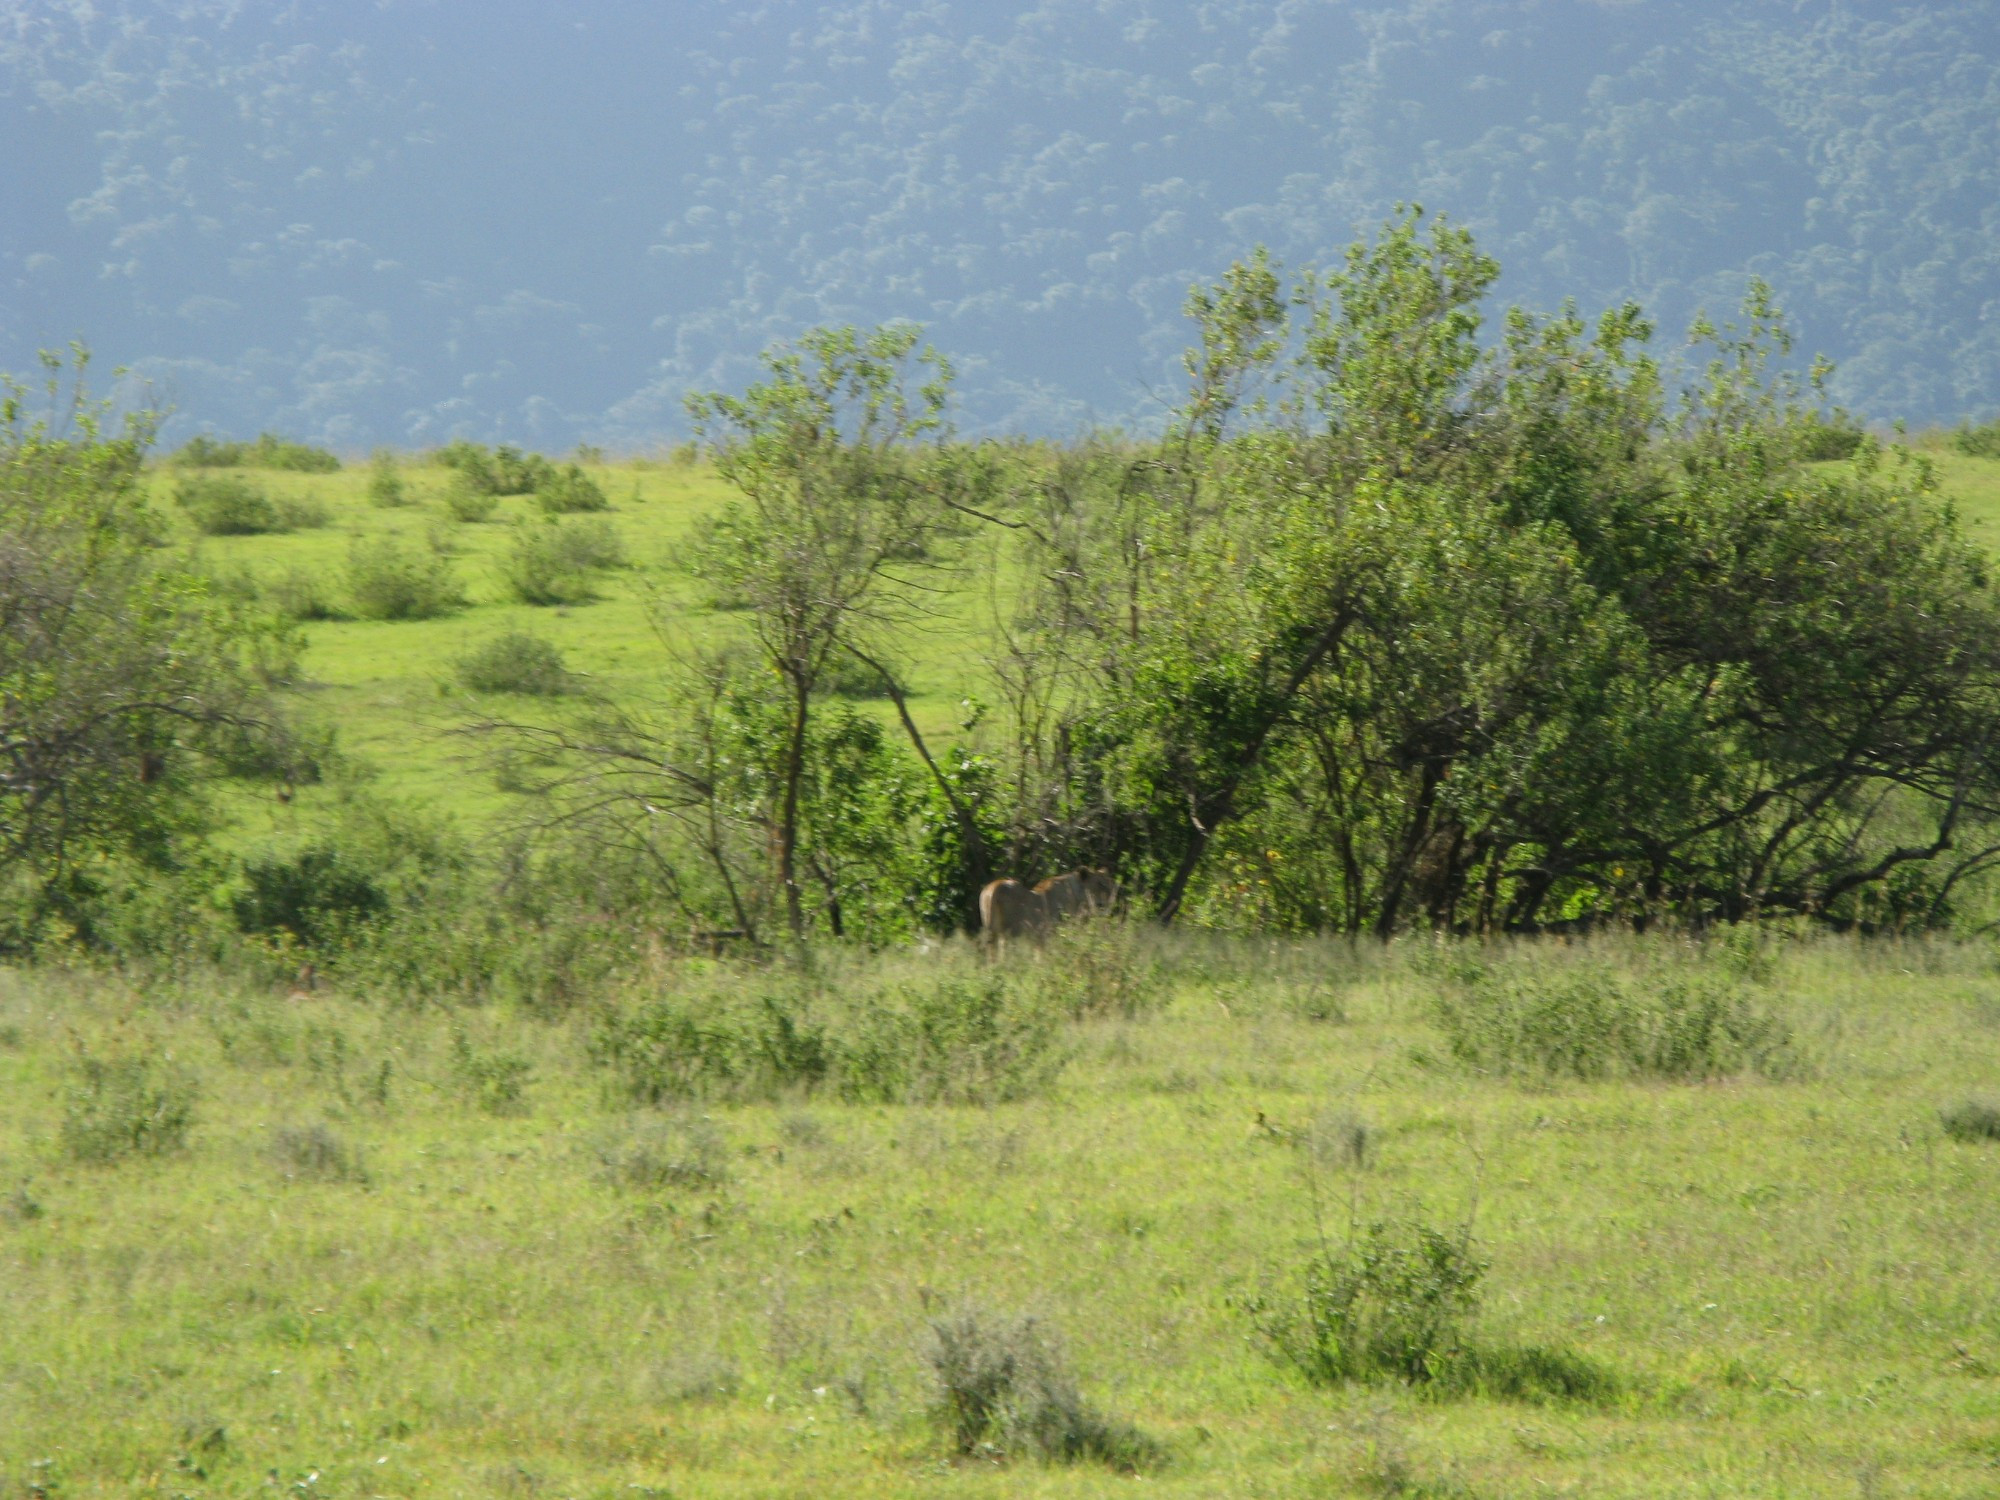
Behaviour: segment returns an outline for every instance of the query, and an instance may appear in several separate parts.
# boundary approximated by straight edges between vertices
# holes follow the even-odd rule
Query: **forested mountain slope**
[[[579,439],[637,445],[683,432],[682,393],[739,383],[760,346],[815,322],[915,318],[962,363],[963,427],[1067,432],[1087,422],[1156,423],[1174,387],[1184,290],[1261,241],[1291,264],[1326,257],[1405,198],[1469,224],[1508,271],[1501,296],[1537,306],[1641,299],[1671,344],[1697,309],[1728,310],[1749,273],[1768,278],[1810,350],[1840,361],[1834,396],[1875,419],[1948,420],[2000,404],[2000,28],[1991,4],[1633,3],[1052,0],[1007,8],[889,3],[550,7],[509,0],[472,9],[406,0],[366,8],[17,1],[0,8],[0,367],[24,368],[39,345],[78,336],[147,376],[180,413],[166,435],[279,428],[344,446],[438,441],[456,432],[554,447]]]

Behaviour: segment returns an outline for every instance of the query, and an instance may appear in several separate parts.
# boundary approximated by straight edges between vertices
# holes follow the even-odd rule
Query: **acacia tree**
[[[952,367],[931,348],[919,350],[920,330],[900,323],[862,332],[850,327],[816,329],[763,355],[764,377],[739,396],[716,392],[693,394],[686,404],[722,475],[740,496],[702,528],[694,564],[723,594],[746,608],[757,651],[780,685],[786,711],[771,828],[771,865],[794,937],[806,930],[800,863],[802,805],[816,690],[837,654],[847,650],[874,664],[882,661],[876,638],[921,613],[921,598],[954,514],[939,497],[940,457],[925,441],[944,438]],[[948,796],[953,795],[905,711],[903,722]],[[893,691],[894,675],[884,663],[880,674]]]
[[[125,856],[158,865],[172,860],[187,834],[201,827],[206,783],[269,754],[281,736],[257,663],[275,627],[219,597],[203,580],[161,562],[138,479],[152,425],[143,414],[114,428],[105,409],[87,398],[81,381],[88,358],[79,348],[69,357],[44,355],[45,379],[39,392],[10,380],[0,395],[0,871],[43,899],[93,854]]]

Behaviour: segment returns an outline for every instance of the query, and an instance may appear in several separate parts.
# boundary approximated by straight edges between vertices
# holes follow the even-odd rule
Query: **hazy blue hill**
[[[678,432],[682,390],[741,379],[762,343],[817,320],[915,317],[965,366],[966,425],[1069,429],[1087,420],[1147,422],[1172,386],[1184,288],[1262,240],[1288,261],[1322,260],[1404,198],[1470,221],[1507,266],[1506,295],[1536,305],[1640,298],[1674,334],[1699,306],[1726,311],[1749,272],[1773,280],[1809,347],[1841,360],[1838,397],[1877,417],[1948,418],[2000,405],[2000,21],[1990,0],[1919,6],[1503,0],[1361,6],[1296,0],[1056,0],[1008,9],[967,4],[464,6],[403,0],[367,7],[27,3],[0,6],[0,365],[24,368],[38,344],[79,335],[155,380],[182,410],[175,430],[279,428],[351,446],[468,434],[558,446],[582,437],[633,443]]]

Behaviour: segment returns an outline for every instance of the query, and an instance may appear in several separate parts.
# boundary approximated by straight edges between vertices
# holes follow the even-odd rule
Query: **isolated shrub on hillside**
[[[176,486],[175,500],[188,514],[199,531],[210,536],[253,535],[275,533],[289,529],[283,522],[277,505],[263,491],[240,477],[203,475],[181,480]]]
[[[2000,1103],[1988,1100],[1967,1100],[1940,1111],[1940,1121],[1944,1132],[1953,1139],[1964,1141],[2000,1141]]]
[[[1413,1217],[1404,1221],[1381,1221],[1353,1228],[1345,1245],[1324,1247],[1307,1260],[1297,1292],[1266,1292],[1235,1301],[1270,1354],[1315,1385],[1396,1381],[1439,1395],[1483,1395],[1526,1400],[1602,1400],[1616,1394],[1616,1377],[1591,1362],[1560,1348],[1484,1343],[1473,1337],[1488,1261],[1473,1248],[1469,1224],[1449,1231]]]
[[[1472,1067],[1504,1074],[1586,1080],[1625,1077],[1696,1080],[1752,1071],[1770,1074],[1791,1060],[1791,1027],[1735,985],[1707,975],[1628,981],[1595,966],[1535,975],[1476,969],[1437,992],[1432,1011],[1455,1057]]]
[[[284,619],[301,622],[340,619],[344,613],[328,581],[323,574],[294,568],[265,583],[262,590],[265,602]]]
[[[77,1160],[102,1164],[133,1156],[159,1156],[182,1149],[194,1120],[198,1091],[190,1074],[143,1055],[104,1060],[86,1055],[77,1060],[75,1077],[65,1096],[60,1136],[65,1153]]]
[[[519,449],[506,445],[490,450],[483,445],[459,438],[438,451],[433,457],[436,463],[455,470],[471,488],[493,495],[518,495],[532,492],[553,467],[547,459],[537,454],[523,454]]]
[[[539,696],[556,696],[569,692],[573,684],[559,649],[550,642],[524,632],[512,632],[492,639],[456,661],[455,666],[459,681],[472,691],[486,693],[510,693]]]
[[[820,694],[855,700],[877,700],[892,698],[891,683],[885,682],[881,673],[848,652],[842,651],[830,657],[821,672],[814,691]],[[907,684],[896,679],[892,686],[907,693]]]
[[[601,571],[624,565],[624,549],[619,535],[607,520],[595,519],[521,526],[502,565],[502,576],[514,597],[529,605],[558,605],[584,603],[596,598],[595,579]]]
[[[499,505],[496,491],[480,486],[461,472],[454,475],[445,487],[442,498],[446,511],[454,521],[465,524],[483,523],[494,515]]]
[[[307,1126],[277,1126],[272,1131],[268,1150],[270,1156],[284,1176],[292,1179],[335,1182],[365,1182],[367,1178],[360,1153],[324,1123]]]
[[[1799,423],[1801,457],[1809,461],[1843,460],[1852,457],[1866,440],[1866,431],[1856,419],[1843,410],[1837,409],[1829,413],[1810,412]]]
[[[347,569],[348,589],[355,613],[364,619],[401,620],[430,618],[449,613],[465,604],[464,592],[444,559],[408,551],[393,538],[357,539],[352,548]]]
[[[371,458],[368,495],[373,504],[387,508],[399,507],[407,503],[406,488],[394,455],[387,449],[376,449]]]
[[[641,1122],[628,1137],[606,1144],[598,1152],[608,1179],[619,1186],[648,1190],[668,1188],[711,1190],[726,1186],[729,1180],[729,1151],[722,1133],[709,1120],[682,1116],[669,1116]]]
[[[605,511],[611,506],[601,487],[576,464],[572,463],[559,469],[551,468],[536,484],[534,496],[541,509],[551,515]]]
[[[1963,424],[1952,433],[1952,444],[1957,451],[1968,456],[1996,459],[2000,459],[2000,417],[1981,425]]]
[[[239,929],[247,934],[272,936],[283,934],[308,948],[346,940],[358,926],[377,920],[389,911],[389,899],[372,875],[332,848],[308,847],[291,856],[271,856],[246,860],[242,872],[243,886],[231,905]]]
[[[1061,1463],[1096,1462],[1127,1473],[1159,1467],[1166,1455],[1161,1444],[1129,1423],[1107,1417],[1083,1398],[1053,1330],[1035,1317],[997,1317],[965,1311],[933,1321],[925,1354],[936,1384],[936,1412],[956,1452],[963,1455],[1030,1456]]]

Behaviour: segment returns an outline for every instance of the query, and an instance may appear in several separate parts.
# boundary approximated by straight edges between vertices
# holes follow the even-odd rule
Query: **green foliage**
[[[936,1413],[957,1453],[968,1456],[1031,1456],[1058,1463],[1098,1462],[1123,1473],[1159,1469],[1167,1457],[1162,1445],[1132,1425],[1102,1414],[1082,1396],[1053,1330],[1036,1317],[992,1317],[972,1310],[933,1320],[926,1355],[936,1386]]]
[[[601,487],[575,463],[558,469],[551,467],[547,472],[538,476],[533,493],[537,504],[545,512],[551,515],[605,511],[611,506]]]
[[[1952,446],[1959,453],[1973,457],[2000,459],[2000,418],[1980,425],[1965,424],[1953,431]]]
[[[385,448],[378,448],[372,453],[368,485],[368,497],[373,504],[386,508],[400,507],[408,502],[407,490],[394,453]]]
[[[220,440],[201,435],[192,438],[172,455],[171,462],[177,466],[194,468],[251,467],[307,473],[330,473],[340,470],[339,459],[329,451],[264,432],[253,442]]]
[[[1444,985],[1433,999],[1433,1014],[1455,1056],[1472,1068],[1509,1075],[1590,1080],[1620,1077],[1694,1081],[1748,1072],[1783,1073],[1793,1062],[1791,1029],[1777,1014],[1725,979],[1687,974],[1648,975],[1635,982],[1602,967],[1580,965],[1534,971],[1477,968],[1456,982]]]
[[[1608,1372],[1569,1351],[1538,1346],[1513,1347],[1480,1342],[1472,1331],[1489,1262],[1472,1245],[1469,1225],[1453,1232],[1414,1218],[1355,1226],[1345,1246],[1324,1248],[1308,1259],[1296,1293],[1261,1293],[1237,1301],[1263,1344],[1275,1358],[1315,1385],[1395,1381],[1437,1396],[1484,1396],[1518,1400],[1602,1402],[1616,1396],[1620,1383]]]
[[[588,520],[524,525],[517,529],[501,571],[512,596],[529,605],[559,605],[585,603],[596,597],[598,574],[624,565],[625,555],[621,539],[608,520]]]
[[[296,622],[333,620],[343,618],[345,612],[329,581],[319,572],[293,568],[264,583],[262,589],[263,598],[283,619]]]
[[[447,513],[453,521],[463,524],[477,524],[490,520],[498,508],[498,497],[495,491],[477,482],[463,471],[454,474],[443,491],[443,500]]]
[[[346,1183],[366,1183],[368,1177],[361,1153],[325,1123],[303,1126],[280,1125],[272,1129],[268,1153],[286,1179]]]
[[[466,439],[458,439],[438,450],[433,459],[437,464],[454,470],[466,488],[475,492],[499,496],[529,494],[555,472],[547,458],[505,445],[492,449]]]
[[[246,859],[242,872],[242,887],[233,900],[233,913],[242,932],[268,936],[284,934],[307,949],[340,942],[351,935],[354,927],[379,919],[389,908],[389,899],[369,872],[357,867],[335,847],[307,847],[288,857],[274,856]]]
[[[1940,1123],[1946,1135],[1959,1141],[2000,1141],[2000,1106],[1989,1100],[1969,1099],[1940,1111]]]
[[[1851,459],[1867,440],[1867,432],[1859,421],[1845,411],[1837,409],[1830,413],[1809,412],[1800,421],[1800,458],[1813,462]]]
[[[282,533],[325,526],[329,514],[324,504],[307,497],[271,497],[241,477],[221,475],[197,475],[178,481],[174,496],[201,532],[212,537]]]
[[[453,612],[465,604],[465,593],[444,559],[407,550],[394,537],[358,538],[351,547],[345,577],[355,616],[375,620],[410,620],[431,618]]]
[[[106,1059],[84,1054],[76,1061],[74,1077],[64,1096],[60,1136],[64,1152],[77,1161],[106,1164],[133,1156],[156,1157],[181,1151],[195,1119],[199,1090],[188,1072],[139,1054]]]
[[[599,1154],[608,1178],[617,1185],[643,1191],[677,1188],[715,1191],[727,1186],[730,1176],[727,1144],[718,1128],[706,1118],[670,1115],[641,1122],[625,1137],[600,1147]]]
[[[537,696],[557,696],[570,692],[575,684],[558,648],[543,638],[520,632],[511,632],[492,639],[456,661],[455,670],[460,682],[472,691],[484,693],[510,693]]]
[[[530,1058],[502,1049],[475,1048],[464,1032],[460,1031],[453,1038],[451,1071],[462,1096],[483,1112],[504,1117],[528,1113],[527,1090],[533,1079],[534,1065]]]
[[[803,979],[737,986],[720,994],[702,991],[663,996],[607,1015],[593,1036],[592,1055],[612,1071],[625,1095],[642,1104],[705,1098],[765,1098],[823,1090],[850,1101],[990,1104],[1026,1097],[1044,1088],[1064,1064],[1056,1018],[1039,997],[1001,974],[949,974],[837,994]]]

